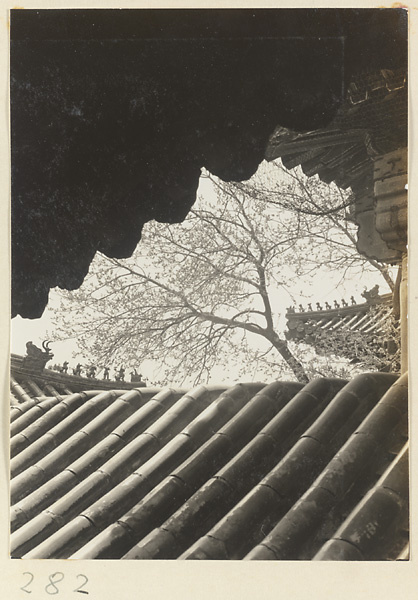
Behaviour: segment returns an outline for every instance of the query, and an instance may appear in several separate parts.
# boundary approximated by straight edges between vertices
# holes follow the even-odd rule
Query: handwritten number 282
[[[49,595],[55,595],[59,594],[60,590],[58,584],[64,580],[64,574],[61,572],[56,572],[49,576],[49,583],[45,587],[45,592]],[[25,585],[19,588],[26,593],[32,593],[32,589],[29,589],[34,579],[34,575],[30,572],[24,572],[23,575],[28,577],[29,579]],[[82,578],[83,582],[75,589],[73,591],[77,593],[88,594],[89,592],[83,589],[87,585],[88,579],[85,575],[79,574],[76,579]]]

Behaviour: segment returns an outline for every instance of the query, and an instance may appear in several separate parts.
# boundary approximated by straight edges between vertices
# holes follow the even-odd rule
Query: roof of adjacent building
[[[191,390],[153,388],[73,391],[66,380],[66,393],[52,393],[56,388],[16,369],[12,372],[15,401],[11,408],[11,556],[17,558],[222,559],[275,560],[394,560],[408,557],[408,406],[407,377],[384,373],[363,374],[350,381],[327,378],[317,379],[305,385],[293,382],[243,383],[227,388],[201,385]]]
[[[311,332],[309,326],[316,326],[325,331],[334,331],[341,330],[361,332],[365,334],[369,333],[380,334],[384,333],[384,324],[388,316],[392,311],[392,293],[375,297],[372,302],[368,301],[361,303],[355,302],[353,297],[350,305],[344,301],[340,304],[334,300],[334,305],[327,303],[325,307],[317,303],[316,310],[309,304],[306,310],[301,304],[298,309],[290,306],[286,314],[289,339],[305,337]]]
[[[310,303],[306,309],[301,304],[297,309],[289,306],[286,316],[287,322],[286,339],[312,345],[318,354],[328,355],[333,354],[358,362],[367,358],[366,353],[370,355],[380,370],[399,371],[400,326],[393,307],[392,294],[379,295],[365,292],[366,302],[357,304],[352,296],[350,304],[344,300],[340,304],[335,300],[333,305],[327,302],[323,305],[316,303],[316,311]]]
[[[44,395],[60,397],[69,393],[77,392],[89,389],[111,390],[116,387],[122,390],[128,390],[147,385],[142,381],[138,382],[126,381],[117,381],[113,379],[105,379],[97,377],[74,376],[67,372],[56,371],[48,366],[46,369],[38,366],[35,368],[26,366],[25,362],[27,358],[16,354],[11,354],[12,394],[15,390],[20,401],[29,400],[32,396],[39,397]],[[25,387],[16,392],[14,376],[15,374],[18,380],[24,382]]]
[[[408,106],[406,73],[405,69],[391,70],[384,69],[378,72],[365,72],[356,76],[349,86],[347,97],[333,121],[326,127],[320,130],[298,133],[282,127],[277,128],[270,140],[266,155],[267,160],[281,159],[284,166],[289,170],[300,165],[307,176],[317,175],[326,183],[334,182],[343,189],[351,187],[354,192],[363,191],[371,184],[372,158],[407,146],[407,124]]]

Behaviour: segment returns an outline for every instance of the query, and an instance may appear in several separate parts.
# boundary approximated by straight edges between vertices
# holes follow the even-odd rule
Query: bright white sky
[[[340,276],[336,273],[329,273],[326,277],[322,276],[312,281],[301,282],[291,291],[297,303],[301,302],[305,307],[308,302],[312,303],[339,300],[344,297],[348,300],[352,294],[358,302],[362,302],[361,293],[365,287],[369,289],[377,283],[379,284],[379,293],[387,293],[389,290],[380,274],[376,270],[376,273],[367,274],[361,279],[345,279],[343,283],[339,282]],[[12,320],[11,337],[11,352],[16,354],[25,355],[26,341],[31,341],[39,347],[43,340],[47,340],[54,329],[52,321],[53,310],[59,306],[59,298],[56,290],[51,290],[49,305],[40,319],[33,320],[17,317]],[[61,342],[54,342],[51,348],[54,354],[54,358],[49,364],[61,364],[67,359],[72,367],[77,363],[77,344],[75,339]],[[201,178],[198,194],[211,200],[216,194],[209,179]],[[221,367],[213,373],[212,380],[218,383],[229,383],[224,379],[229,375],[234,379],[233,373],[226,373],[224,367]],[[155,377],[150,373],[152,365],[141,364],[141,370],[144,376]],[[272,299],[273,304],[283,307],[283,297],[275,299],[273,294]],[[289,297],[286,306],[292,305],[294,301]],[[270,168],[264,163],[260,168],[264,170]],[[282,328],[285,326],[284,314]]]

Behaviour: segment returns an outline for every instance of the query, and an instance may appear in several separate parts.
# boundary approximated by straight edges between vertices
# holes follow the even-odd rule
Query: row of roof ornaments
[[[316,309],[312,308],[312,303],[307,303],[307,312],[318,312],[320,311],[337,309],[341,307],[348,307],[349,305],[345,298],[341,299],[341,304],[339,304],[337,300],[333,300],[333,306],[331,306],[327,300],[325,303],[325,310],[319,302],[316,302]],[[379,302],[381,297],[379,295],[379,285],[376,284],[370,291],[366,289],[362,292],[361,296],[365,298],[366,302],[369,304],[375,304]],[[302,304],[299,304],[297,312],[295,307],[291,306],[287,308],[287,313],[306,312]],[[350,306],[357,306],[358,304],[353,295],[350,298]]]
[[[81,363],[77,363],[76,367],[71,369],[72,371],[72,375],[81,377],[84,371],[87,378],[106,381],[110,381],[110,367],[106,366],[97,368],[95,365],[86,366],[82,367]],[[62,365],[58,364],[55,364],[51,367],[46,367],[52,370],[66,374],[69,372],[69,361],[64,361]],[[120,368],[114,370],[114,381],[119,382],[124,382],[126,370],[122,365]],[[138,373],[136,369],[135,369],[129,373],[131,382],[136,383],[141,383],[145,386],[145,383],[142,378],[142,374]],[[100,378],[96,373],[99,369]]]
[[[42,371],[46,365],[54,356],[49,346],[50,342],[44,341],[42,344],[42,349],[36,346],[31,340],[26,343],[26,354],[23,360],[23,367],[29,369],[37,371]],[[80,378],[85,370],[85,376],[90,379],[99,379],[96,375],[97,367],[93,365],[83,367],[80,362],[72,369],[72,375]],[[69,361],[64,361],[62,365],[56,364],[48,369],[67,375],[69,370]],[[140,388],[147,384],[142,379],[142,374],[139,374],[135,368],[130,374],[131,382],[137,383]],[[114,380],[117,382],[124,382],[126,369],[122,366],[115,370]],[[101,380],[106,381],[110,381],[110,367],[106,366],[99,369],[102,373]]]

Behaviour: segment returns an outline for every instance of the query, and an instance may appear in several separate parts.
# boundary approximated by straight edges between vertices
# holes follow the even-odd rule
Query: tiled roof
[[[348,382],[336,379],[317,379],[306,385],[288,382],[238,384],[230,388],[200,386],[190,391],[172,389],[94,390],[53,396],[39,390],[27,376],[15,372],[12,384],[18,404],[11,407],[11,524],[11,556],[27,558],[230,559],[385,560],[405,556],[408,543],[407,394],[407,378],[381,372],[361,375]]]
[[[392,310],[392,293],[377,297],[374,303],[367,302],[348,305],[339,305],[324,307],[320,305],[317,310],[313,310],[311,305],[306,311],[301,305],[298,311],[292,307],[286,314],[288,331],[287,339],[304,338],[312,332],[313,328],[319,328],[323,331],[335,331],[342,330],[366,333],[380,334],[384,331],[383,326]]]
[[[356,358],[355,348],[350,347],[353,341],[348,334],[359,334],[365,344],[369,344],[371,350],[384,360],[387,350],[394,355],[399,345],[399,324],[396,319],[392,319],[392,336],[389,336],[388,331],[390,320],[393,315],[392,293],[375,298],[372,303],[370,301],[359,304],[354,302],[350,305],[338,305],[337,301],[334,306],[329,305],[325,308],[317,304],[317,310],[313,310],[310,304],[307,311],[300,305],[297,313],[291,306],[286,314],[287,323],[286,338],[297,342],[301,341],[313,345],[320,354],[329,353],[331,339],[335,345],[334,352],[349,358]]]
[[[384,154],[407,145],[407,119],[408,109],[406,72],[403,68],[396,71],[385,70],[357,75],[350,85],[346,99],[333,121],[325,129],[308,132],[298,133],[279,126],[271,137],[266,153],[267,160],[281,159],[284,166],[289,170],[300,164],[306,175],[311,176],[316,174],[326,183],[334,182],[343,189],[350,187],[356,192],[370,185],[372,157]]]
[[[25,357],[15,354],[11,354],[11,372],[33,392],[35,396],[42,394],[41,388],[46,390],[48,395],[59,396],[65,394],[82,391],[86,389],[105,389],[112,390],[116,386],[120,389],[127,390],[145,386],[145,382],[137,383],[125,381],[106,380],[97,378],[92,378],[80,376],[75,376],[68,373],[58,372],[48,367],[45,369],[32,369],[25,366]],[[18,394],[26,391],[23,387]]]

